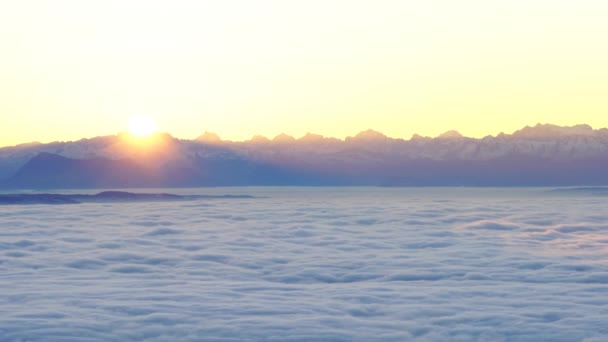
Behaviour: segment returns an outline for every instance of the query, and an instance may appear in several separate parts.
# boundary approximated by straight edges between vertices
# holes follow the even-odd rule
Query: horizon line
[[[257,141],[278,142],[287,140],[296,141],[302,140],[309,136],[314,136],[323,139],[330,139],[345,142],[351,139],[359,137],[367,133],[390,139],[397,140],[411,141],[417,139],[443,139],[458,138],[480,140],[487,138],[496,138],[502,136],[511,136],[526,129],[542,128],[543,127],[567,129],[574,129],[579,128],[587,131],[594,132],[602,130],[608,130],[608,127],[593,128],[591,125],[583,123],[569,126],[566,125],[562,126],[550,123],[538,123],[535,125],[527,125],[510,133],[506,133],[502,131],[494,135],[490,134],[480,137],[473,137],[462,135],[457,129],[449,129],[442,133],[435,136],[424,136],[414,132],[409,138],[403,137],[397,137],[389,136],[382,132],[371,128],[360,131],[358,133],[341,138],[331,136],[327,136],[309,131],[303,135],[297,138],[293,135],[282,132],[271,138],[260,134],[253,134],[250,139],[238,140],[224,140],[215,132],[209,130],[205,130],[199,135],[193,138],[185,138],[173,136],[170,132],[156,131],[145,137],[137,137],[137,139],[146,139],[152,136],[167,135],[172,138],[179,140],[192,141],[204,141],[203,136],[209,136],[208,142],[215,141],[225,143],[244,143]],[[42,145],[56,143],[67,143],[104,137],[114,136],[118,137],[127,135],[128,136],[135,137],[130,132],[123,130],[113,134],[100,135],[91,137],[84,137],[72,140],[56,140],[44,142],[34,140],[32,141],[10,145],[0,146],[0,149],[7,148],[31,145]]]

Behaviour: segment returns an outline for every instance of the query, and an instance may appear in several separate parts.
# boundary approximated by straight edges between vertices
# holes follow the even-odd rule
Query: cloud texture
[[[263,197],[254,199],[218,199],[176,203],[94,203],[66,206],[0,206],[0,340],[74,340],[229,341],[252,340],[277,341],[346,341],[461,340],[598,341],[608,339],[608,218],[604,198],[582,194],[559,195],[533,189],[419,189],[329,188],[311,189],[235,188],[230,189],[182,190],[186,193],[238,193]]]

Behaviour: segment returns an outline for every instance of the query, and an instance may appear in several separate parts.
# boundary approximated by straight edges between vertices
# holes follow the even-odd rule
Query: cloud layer
[[[218,199],[176,203],[83,204],[75,206],[22,206],[0,207],[0,340],[204,340],[219,341],[260,340],[274,341],[429,340],[606,340],[608,313],[608,216],[603,198],[578,194],[560,195],[539,190],[453,189],[293,189],[252,188],[195,190],[199,192],[236,192],[262,197],[254,199]]]

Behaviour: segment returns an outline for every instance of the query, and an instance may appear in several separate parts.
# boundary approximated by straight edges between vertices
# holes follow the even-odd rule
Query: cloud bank
[[[608,216],[603,198],[579,193],[564,195],[535,190],[457,189],[384,189],[356,188],[335,189],[243,188],[237,192],[259,197],[208,201],[135,203],[87,203],[76,206],[0,206],[0,340],[117,340],[302,341],[505,340],[550,341],[606,340],[607,336],[608,304]],[[226,193],[226,189],[209,189],[207,194]]]

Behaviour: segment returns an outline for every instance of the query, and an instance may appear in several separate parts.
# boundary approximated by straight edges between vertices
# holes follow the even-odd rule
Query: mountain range
[[[136,138],[126,133],[68,142],[32,143],[0,148],[0,187],[28,189],[69,188],[128,188],[151,187],[240,186],[269,185],[337,186],[551,186],[608,185],[608,129],[594,129],[587,125],[564,127],[547,124],[526,127],[511,134],[501,134],[478,139],[465,137],[455,131],[449,131],[435,138],[414,135],[409,140],[390,138],[379,132],[368,130],[343,140],[310,133],[298,139],[282,133],[271,140],[260,135],[242,142],[224,141],[214,133],[206,132],[194,140],[177,139],[166,133],[158,133],[146,138]]]

